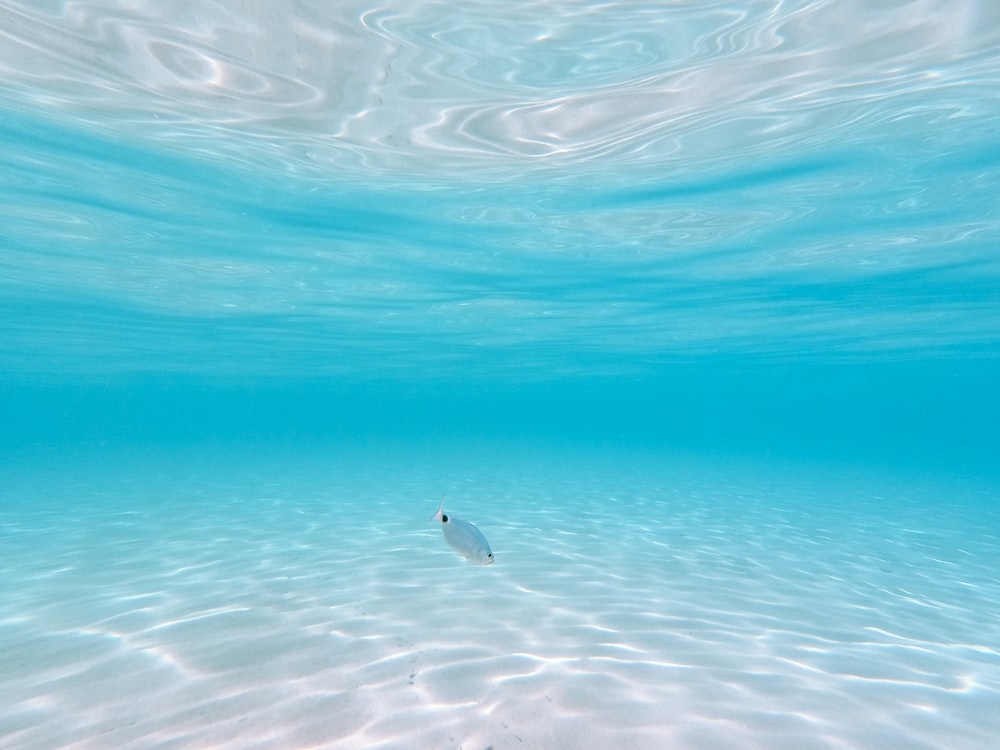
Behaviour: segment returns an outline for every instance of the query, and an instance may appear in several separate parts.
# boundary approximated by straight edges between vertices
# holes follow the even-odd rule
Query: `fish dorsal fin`
[[[445,500],[445,495],[442,495],[441,501],[437,510],[428,520],[439,520],[444,521],[444,516],[443,511]]]

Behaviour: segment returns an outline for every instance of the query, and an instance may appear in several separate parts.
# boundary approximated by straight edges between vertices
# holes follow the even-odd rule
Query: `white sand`
[[[386,455],[331,468],[305,460],[297,467],[248,461],[208,471],[208,463],[159,471],[136,465],[113,475],[16,482],[0,515],[0,747],[27,750],[57,748],[547,748],[942,748],[978,750],[1000,743],[1000,552],[995,495],[967,486],[945,496],[941,484],[889,484],[860,477],[840,482],[805,472],[734,472],[730,466],[538,462],[500,468],[470,459],[446,474],[441,465]],[[496,566],[474,567],[450,550],[429,517],[446,488],[451,511],[477,523],[494,546]]]

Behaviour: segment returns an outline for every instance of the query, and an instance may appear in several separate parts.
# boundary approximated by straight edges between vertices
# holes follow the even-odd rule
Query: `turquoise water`
[[[0,746],[100,746],[112,730],[118,746],[252,743],[236,726],[274,695],[213,721],[186,708],[219,693],[191,676],[212,673],[235,694],[248,695],[240,660],[284,635],[362,639],[356,658],[310,670],[297,651],[268,663],[299,686],[262,747],[357,746],[580,747],[567,719],[592,711],[598,746],[932,747],[943,736],[965,748],[999,738],[1000,678],[1000,521],[1000,16],[991,3],[730,2],[680,3],[291,3],[288,8],[227,0],[195,7],[141,3],[0,3],[0,52],[0,536],[6,589],[0,628],[23,647],[1,678]],[[449,622],[421,619],[421,565],[496,611],[491,641],[511,648],[479,657],[475,629],[448,633],[471,650],[451,658],[416,635]],[[490,537],[498,559],[490,593],[424,522],[443,494]],[[507,691],[503,700],[461,693],[483,663],[523,676],[508,658],[591,665],[553,677],[581,692]],[[234,581],[247,598],[231,611],[266,611],[247,647],[219,658],[208,631],[161,640],[162,629],[213,615]],[[673,600],[688,608],[688,671],[712,677],[690,691],[643,670],[675,646],[639,624]],[[162,656],[154,671],[188,664],[157,725],[137,724],[112,686],[145,673],[141,653]],[[810,682],[807,702],[754,680],[812,658],[763,647],[777,631],[819,640],[830,655],[808,669],[863,682]],[[444,671],[404,721],[383,723],[376,706],[397,704],[396,685],[370,673],[405,642],[412,663]],[[72,675],[100,675],[108,724],[86,723]],[[97,638],[108,626],[124,652],[88,646],[58,680],[60,638]],[[835,716],[874,683],[888,690],[870,698],[858,735]],[[576,615],[638,657],[627,665],[569,622]],[[769,710],[749,718],[709,686],[722,680]],[[870,642],[890,632],[908,645],[884,672]],[[880,606],[866,586],[901,597],[887,624],[856,619]],[[366,571],[362,588],[331,586],[321,568]],[[934,674],[930,695],[896,704],[894,689]],[[837,603],[831,623],[806,617],[816,590]],[[641,573],[630,586],[626,550],[655,550]],[[302,700],[320,693],[330,722],[305,721]],[[652,707],[676,699],[689,719],[659,719]],[[284,600],[273,590],[290,570],[303,589]],[[554,713],[512,723],[545,696]],[[635,704],[602,703],[600,695],[632,691]],[[239,537],[249,546],[237,554],[219,541]],[[440,706],[467,707],[444,722]],[[540,566],[555,578],[528,584]],[[748,595],[745,571],[762,573]]]
[[[452,18],[436,5],[329,12],[299,7],[284,19],[223,6],[170,21],[149,9],[9,10],[18,23],[9,40],[4,116],[3,372],[9,442],[84,437],[210,431],[332,432],[449,429],[538,431],[605,439],[611,431],[673,442],[739,439],[751,449],[770,441],[831,440],[868,458],[922,446],[991,467],[997,454],[998,232],[997,25],[984,4],[971,2],[940,17],[908,6],[875,12],[836,2],[769,9],[758,3],[664,7],[523,5],[513,26],[485,4]],[[52,33],[53,50],[36,44]]]
[[[471,183],[466,174],[384,175],[289,174],[263,165],[257,171],[218,155],[142,142],[140,129],[111,136],[101,128],[9,109],[4,118],[6,227],[3,359],[7,442],[131,438],[135,429],[152,439],[210,432],[325,434],[346,429],[370,432],[540,432],[590,441],[618,434],[674,443],[739,440],[749,450],[771,442],[819,441],[869,460],[916,449],[920,462],[944,456],[990,468],[997,457],[998,271],[995,253],[1000,142],[978,138],[979,121],[899,136],[894,125],[826,134],[829,143],[790,144],[750,159],[740,151],[703,169],[701,153],[629,167],[608,163],[603,181],[572,167]],[[911,119],[959,105],[944,91],[936,109],[924,104]]]

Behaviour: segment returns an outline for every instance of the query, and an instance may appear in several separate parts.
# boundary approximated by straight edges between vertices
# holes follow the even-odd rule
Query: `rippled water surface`
[[[1000,162],[1000,11],[989,3],[842,2],[577,3],[290,3],[4,3],[0,64],[3,86],[4,317],[13,322],[2,343],[6,371],[227,371],[236,357],[243,372],[357,375],[376,355],[383,371],[464,375],[650,374],[668,364],[708,357],[850,361],[929,357],[995,360],[998,334],[997,191]]]

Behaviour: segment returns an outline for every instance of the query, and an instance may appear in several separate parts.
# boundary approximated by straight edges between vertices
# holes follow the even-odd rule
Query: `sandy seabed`
[[[146,468],[19,480],[9,487],[0,514],[0,747],[26,750],[61,748],[547,748],[976,749],[1000,744],[1000,518],[991,488],[854,479],[835,482],[836,473],[734,471],[709,464],[669,469],[655,462],[481,468],[469,461],[446,476],[426,463],[370,458],[362,466],[345,457],[334,469],[301,462],[297,469],[176,464],[169,471]],[[492,544],[498,563],[474,567],[452,552],[429,517],[446,488],[450,512],[477,523]]]

